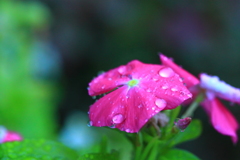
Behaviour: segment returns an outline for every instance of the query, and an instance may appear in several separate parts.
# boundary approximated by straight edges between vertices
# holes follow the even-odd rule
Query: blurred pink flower
[[[238,128],[238,124],[235,118],[234,117],[216,97],[217,97],[233,102],[240,103],[240,90],[229,85],[222,81],[220,81],[218,77],[214,76],[209,76],[206,74],[200,74],[200,81],[194,76],[185,70],[174,63],[171,59],[167,57],[162,54],[160,54],[160,58],[162,63],[166,66],[167,66],[171,68],[178,74],[179,74],[190,91],[195,95],[201,92],[205,92],[205,98],[201,104],[207,112],[210,117],[211,121],[212,124],[215,129],[222,134],[225,135],[231,136],[233,142],[235,143],[239,140],[238,139],[236,132]]]
[[[18,133],[16,132],[8,131],[5,127],[1,126],[0,127],[0,143],[8,142],[13,141],[20,141],[22,140],[22,136]]]
[[[123,65],[102,74],[92,80],[89,84],[88,92],[90,96],[94,96],[106,93],[103,97],[98,100],[90,107],[89,114],[90,121],[89,125],[98,127],[107,126],[117,128],[123,131],[132,133],[134,132],[138,132],[141,128],[149,119],[162,110],[170,109],[174,109],[184,101],[192,97],[192,95],[184,85],[178,74],[175,73],[171,68],[161,65],[145,64],[137,60],[133,60],[126,65]]]

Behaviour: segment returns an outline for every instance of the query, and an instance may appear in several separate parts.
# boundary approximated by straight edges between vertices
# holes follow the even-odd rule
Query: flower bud
[[[177,128],[182,131],[184,131],[191,122],[193,120],[189,117],[185,117],[187,118],[179,119],[175,122],[174,123],[176,127]]]

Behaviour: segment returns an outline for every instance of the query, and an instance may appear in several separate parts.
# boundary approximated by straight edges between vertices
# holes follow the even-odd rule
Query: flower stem
[[[204,96],[203,94],[199,94],[194,101],[188,108],[184,114],[183,114],[181,118],[184,118],[192,116],[194,111],[196,110],[199,105],[200,102],[201,104],[202,100],[203,102]]]
[[[152,147],[156,144],[154,143],[158,143],[156,142],[159,137],[155,137],[153,138],[152,139],[147,145],[144,150],[140,159],[141,160],[145,160],[150,152],[151,152]]]

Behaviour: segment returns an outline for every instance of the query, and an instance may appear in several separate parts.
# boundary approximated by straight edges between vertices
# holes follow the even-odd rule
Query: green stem
[[[142,139],[142,135],[140,131],[137,135],[136,133],[135,151],[135,158],[133,159],[138,160],[140,159],[140,158],[143,146]]]
[[[138,160],[146,160],[147,155],[148,157],[149,152],[151,152],[152,147],[156,145],[155,144],[157,140],[159,137],[157,136],[158,137],[154,137],[147,145],[144,150],[140,159]]]
[[[185,118],[193,115],[193,113],[197,108],[199,106],[199,102],[200,103],[203,101],[204,97],[204,95],[203,94],[199,94],[193,103],[188,107],[187,111],[183,114],[181,118]]]

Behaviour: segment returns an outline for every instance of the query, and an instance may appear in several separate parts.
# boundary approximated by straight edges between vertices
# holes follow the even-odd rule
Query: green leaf
[[[197,119],[193,120],[187,128],[182,132],[177,133],[172,139],[172,142],[170,146],[173,146],[180,143],[190,140],[197,138],[201,133],[202,132],[202,128],[200,120],[195,120]]]
[[[92,153],[86,154],[82,156],[79,157],[78,160],[119,160],[119,153],[115,151],[111,153]]]
[[[40,139],[42,140],[35,140],[28,139],[21,141],[17,141],[4,143],[0,145],[0,152],[3,154],[0,154],[0,159],[9,160],[16,160],[14,159],[23,160],[40,160],[38,159],[45,160],[57,159],[60,160],[72,160],[77,159],[78,155],[75,151],[69,148],[58,142],[46,140]]]
[[[171,149],[162,156],[157,159],[162,160],[201,160],[198,157],[191,153],[185,150],[177,149]]]
[[[178,116],[181,109],[181,106],[176,107],[175,109],[171,110],[167,110],[164,112],[168,115],[169,119],[170,117],[169,122],[167,126],[163,128],[162,133],[165,138],[165,134],[166,134],[168,135],[171,131],[174,124],[174,122]]]

